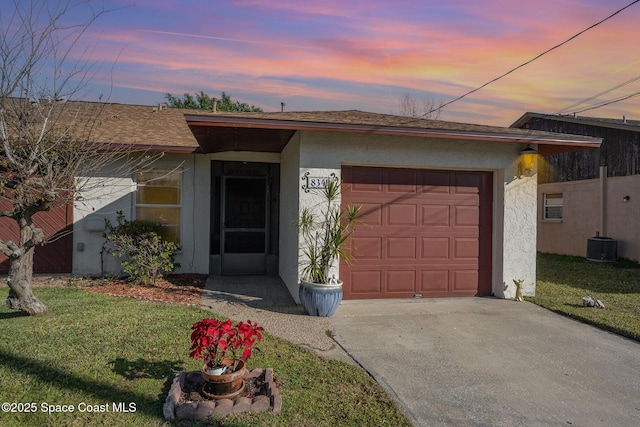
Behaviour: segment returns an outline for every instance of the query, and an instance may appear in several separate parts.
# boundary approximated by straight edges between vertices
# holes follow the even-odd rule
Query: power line
[[[617,15],[626,9],[639,2],[640,0],[635,0],[598,22],[575,34],[566,40],[548,49],[529,60],[523,63],[501,75],[466,93],[427,112],[419,117],[423,117],[428,115],[464,98],[503,78],[521,68],[535,61],[550,52],[568,43],[588,31],[596,27]]]
[[[629,99],[636,96],[640,95],[640,91],[630,94],[611,100],[602,102],[602,103],[574,112],[577,113],[581,113],[587,111],[596,109]]]
[[[584,104],[595,99],[596,99],[613,91],[636,81],[640,80],[640,75],[635,77],[615,86],[589,97],[577,102],[572,104],[557,111],[553,114],[562,114],[568,112],[582,104]]]

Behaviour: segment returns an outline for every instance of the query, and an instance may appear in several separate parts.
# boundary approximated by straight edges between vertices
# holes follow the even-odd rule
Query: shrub
[[[117,213],[117,224],[114,226],[106,219],[106,230],[104,236],[106,240],[104,250],[121,259],[122,270],[132,279],[132,285],[142,284],[153,284],[166,273],[174,271],[180,265],[173,260],[179,249],[178,245],[166,239],[166,229],[164,225],[153,222],[141,220],[125,220],[124,215],[121,211]]]

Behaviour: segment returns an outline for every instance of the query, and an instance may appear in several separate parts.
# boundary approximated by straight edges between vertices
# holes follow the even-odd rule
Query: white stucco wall
[[[327,210],[327,202],[323,189],[316,189],[308,188],[307,191],[302,189],[303,186],[308,186],[309,179],[318,178],[336,179],[339,183],[341,179],[341,170],[328,168],[299,168],[299,188],[301,189],[299,197],[299,212],[299,218],[305,208],[309,209],[312,215],[320,221],[325,218],[324,214]],[[333,274],[339,279],[339,262],[336,262],[329,272],[329,279]],[[305,246],[309,247],[309,242],[305,240],[303,235],[298,237],[301,248]],[[303,270],[305,266],[302,262],[298,267],[298,277],[303,278]],[[341,202],[341,195],[339,195],[333,206],[340,206]],[[299,254],[303,263],[306,258]]]
[[[127,219],[133,218],[135,205],[135,184],[132,172],[115,164],[110,169],[89,180],[90,191],[82,193],[82,200],[74,204],[74,230],[73,275],[94,276],[105,274],[117,274],[121,271],[119,261],[109,255],[100,255],[103,242],[103,226],[105,218],[115,225],[118,211],[122,211]],[[210,162],[208,156],[169,154],[154,162],[151,167],[160,168],[181,168],[182,174],[181,249],[175,260],[182,265],[176,272],[208,273],[210,195]]]
[[[504,172],[504,179],[498,183],[502,188],[498,187],[497,191],[503,195],[502,207],[494,202],[496,209],[502,210],[502,262],[493,264],[496,270],[494,274],[494,292],[496,296],[503,298],[515,298],[516,286],[513,280],[524,280],[523,289],[523,295],[535,296],[536,272],[536,225],[537,199],[536,195],[537,181],[537,175],[516,177],[518,166],[516,159]],[[499,273],[500,265],[502,265],[502,281],[495,273]],[[493,218],[499,217],[499,212]],[[494,253],[494,257],[500,256]]]
[[[279,256],[279,274],[295,301],[299,304],[298,289],[299,285],[298,272],[298,234],[294,224],[298,218],[300,206],[299,202],[300,188],[300,134],[296,133],[281,153],[280,178],[280,217]]]
[[[280,153],[234,152],[224,152],[207,155],[201,154],[167,154],[155,162],[151,167],[166,169],[178,167],[182,170],[181,215],[181,249],[175,260],[181,265],[177,272],[208,274],[210,261],[211,193],[211,160],[280,163]],[[115,224],[117,211],[122,211],[127,219],[133,218],[135,209],[135,193],[136,187],[133,173],[117,164],[99,176],[91,179],[92,190],[84,195],[84,199],[74,206],[74,237],[73,274],[97,276],[104,274],[117,274],[121,271],[119,261],[109,255],[102,256],[104,265],[101,264],[100,251],[104,240],[102,236],[105,217]],[[294,203],[297,213],[297,179],[293,177],[288,187],[286,181],[281,192],[285,197],[285,205]],[[298,151],[294,141],[286,152],[292,153],[293,167],[297,174],[298,166]],[[297,237],[291,233],[285,233],[285,248],[297,247]],[[297,266],[297,260],[294,256],[288,263]],[[285,262],[285,270],[292,267]],[[288,224],[293,224],[294,215]]]
[[[182,215],[181,250],[176,259],[182,265],[176,272],[188,272],[202,274],[209,274],[210,214],[211,205],[210,201],[211,187],[211,163],[207,156],[201,155],[176,155],[168,157],[167,162],[177,163],[181,162],[183,170]]]
[[[72,271],[74,275],[91,276],[99,276],[106,272],[116,273],[120,271],[119,263],[110,256],[100,254],[104,240],[102,236],[105,226],[105,218],[115,225],[118,211],[122,211],[126,218],[131,218],[132,191],[136,188],[132,177],[122,169],[120,164],[115,164],[91,178],[81,177],[79,179],[86,190],[79,194],[74,205],[74,211]]]

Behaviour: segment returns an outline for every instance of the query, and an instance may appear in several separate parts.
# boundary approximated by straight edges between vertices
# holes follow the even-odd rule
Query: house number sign
[[[335,181],[338,179],[335,174],[336,173],[331,173],[329,177],[324,177],[310,176],[310,172],[306,172],[302,178],[303,183],[302,188],[307,194],[311,189],[322,189],[326,188],[329,181],[331,180]]]

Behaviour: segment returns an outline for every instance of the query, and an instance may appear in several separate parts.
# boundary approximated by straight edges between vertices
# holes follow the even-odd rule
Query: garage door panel
[[[482,176],[475,173],[465,173],[461,172],[456,174],[455,176],[453,189],[455,194],[479,194],[481,186],[481,182]]]
[[[382,248],[383,242],[381,237],[352,237],[351,241],[353,245],[354,251],[357,255],[358,262],[362,262],[368,260],[373,260],[378,261],[382,259]]]
[[[431,293],[445,293],[449,291],[449,270],[423,270],[420,272],[421,276],[421,281],[418,290],[420,294],[428,296]]]
[[[453,272],[452,291],[457,292],[469,293],[476,294],[478,287],[478,271],[473,269],[467,270],[459,269]]]
[[[422,218],[421,225],[429,227],[450,227],[450,205],[443,205],[439,204],[429,205],[422,204],[421,211],[422,209]]]
[[[469,226],[477,228],[479,224],[479,207],[475,206],[456,206],[454,210],[455,210],[455,227],[465,226]]]
[[[448,237],[421,237],[421,258],[424,260],[447,260],[449,257],[450,246]]]
[[[386,171],[387,191],[390,193],[417,193],[417,182],[416,171],[400,169],[389,169]]]
[[[387,259],[392,260],[407,260],[414,261],[416,257],[416,238],[412,237],[392,237],[387,239]]]
[[[343,174],[343,178],[351,180],[347,181],[352,184],[351,189],[352,191],[363,192],[382,192],[383,185],[382,184],[383,181],[382,176],[383,169],[379,168],[351,168],[351,177],[345,177]]]
[[[400,293],[413,293],[416,287],[416,271],[406,270],[394,270],[390,271],[386,271],[386,289],[387,293],[397,294]]]
[[[364,226],[358,227],[352,238],[356,247],[356,263],[351,266],[341,263],[340,274],[345,277],[344,298],[386,298],[409,297],[419,294],[429,296],[488,295],[491,290],[491,237],[492,187],[491,172],[477,172],[439,171],[354,167],[343,167],[343,204],[361,204],[366,215]],[[362,192],[358,190],[360,183],[352,182],[359,177],[365,180]]]
[[[454,257],[456,260],[463,259],[470,259],[477,260],[479,253],[478,242],[478,238],[468,238],[458,237],[453,239],[454,245]]]
[[[387,226],[416,226],[418,222],[417,215],[417,206],[414,204],[391,204],[386,207]]]
[[[361,220],[367,227],[378,226],[382,225],[382,204],[378,203],[353,203],[361,206],[360,212],[362,216]]]
[[[381,271],[352,271],[349,278],[350,280],[350,292],[355,295],[361,294],[380,294],[382,290],[382,275]]]
[[[382,185],[378,184],[360,183],[362,184],[355,184],[351,187],[354,191],[369,192],[377,193],[382,192]]]
[[[421,175],[421,187],[422,193],[427,194],[445,194],[445,195],[450,193],[450,174],[447,172],[426,171],[422,171]]]

